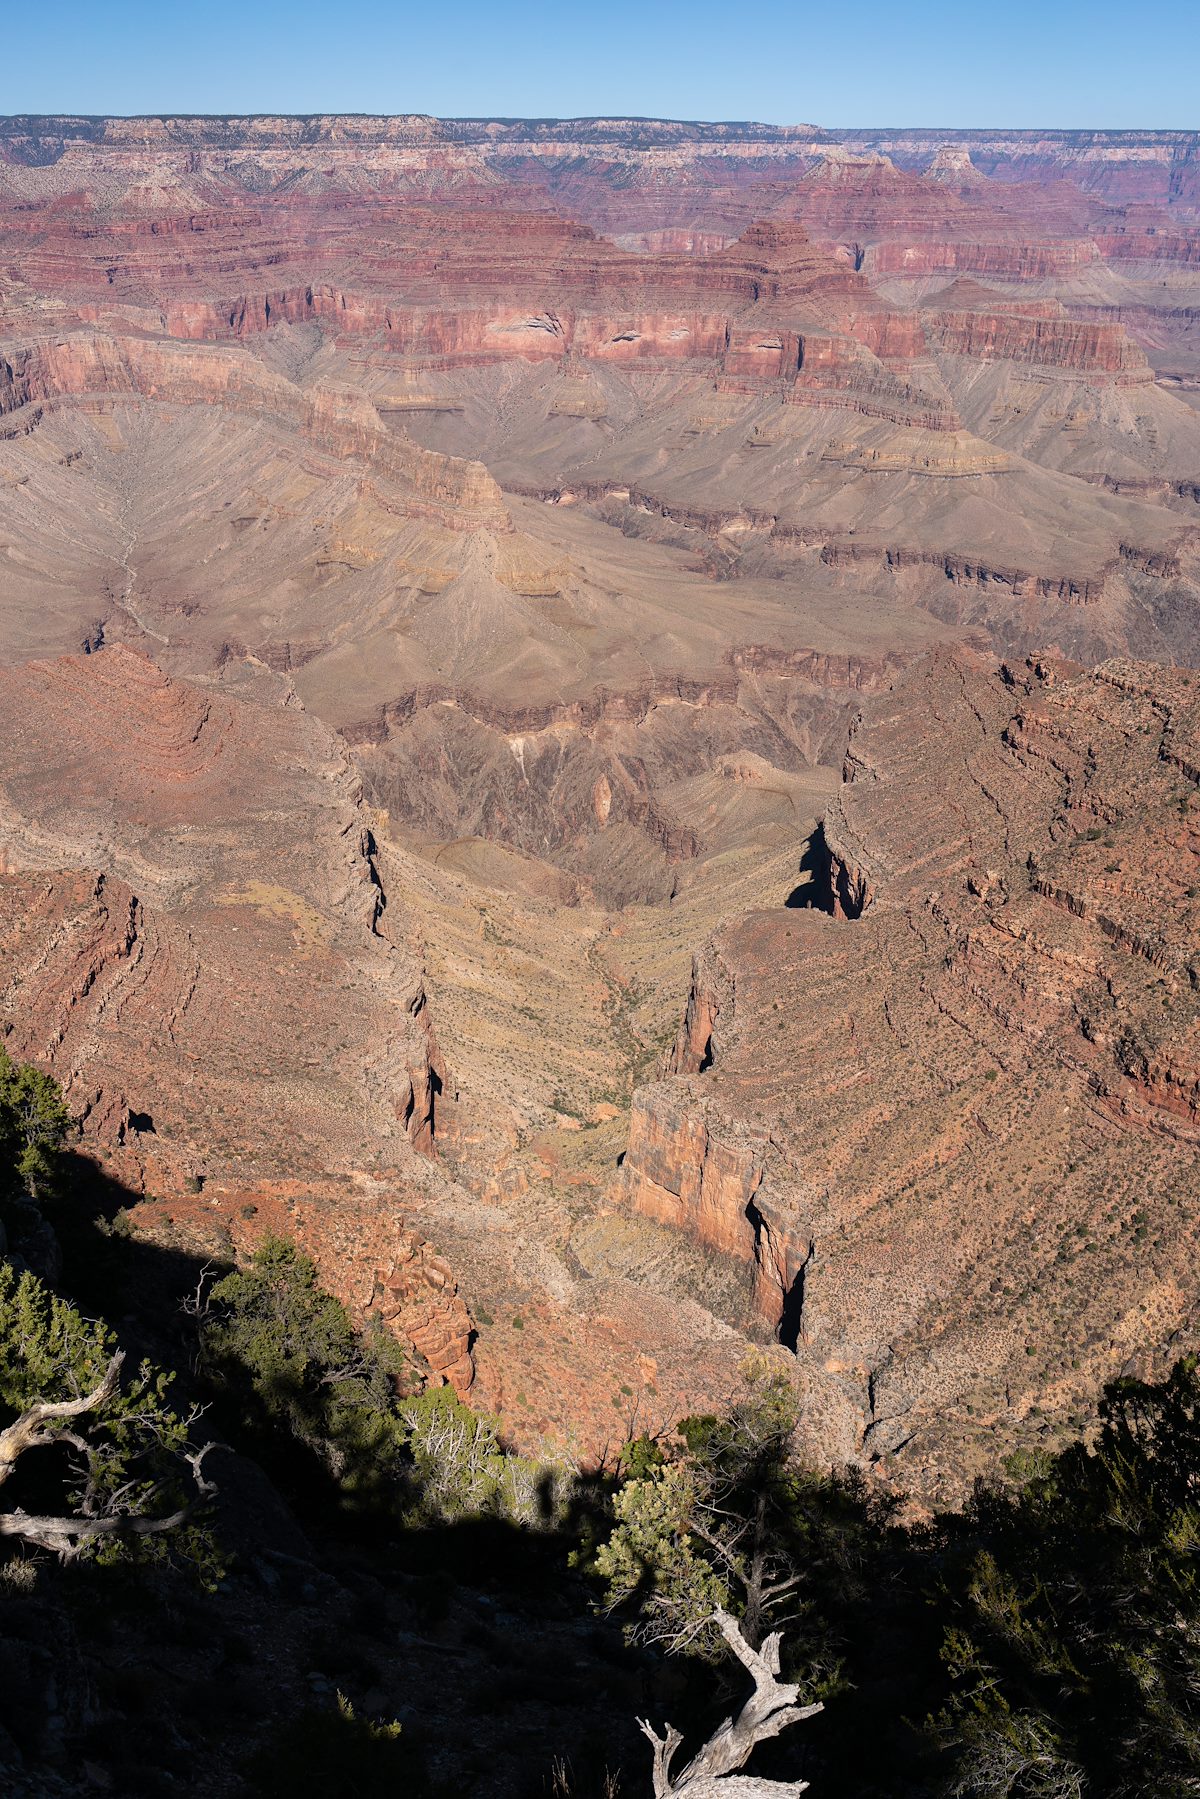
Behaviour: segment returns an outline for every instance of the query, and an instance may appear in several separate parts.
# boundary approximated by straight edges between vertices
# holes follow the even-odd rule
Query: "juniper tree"
[[[36,1192],[51,1178],[55,1160],[70,1127],[70,1119],[57,1082],[31,1065],[15,1063],[0,1044],[0,1197],[22,1190]]]
[[[107,1560],[121,1554],[163,1555],[170,1536],[170,1553],[198,1562],[209,1576],[215,1568],[212,1546],[197,1516],[216,1490],[203,1465],[212,1445],[197,1448],[192,1438],[201,1410],[175,1411],[169,1398],[174,1376],[144,1361],[132,1376],[125,1376],[125,1356],[104,1323],[88,1319],[29,1272],[18,1273],[9,1262],[0,1262],[0,1488],[17,1502],[0,1515],[0,1537],[51,1550],[66,1561],[88,1553]]]
[[[826,1584],[842,1551],[842,1514],[850,1515],[859,1501],[844,1507],[844,1483],[815,1475],[795,1453],[798,1399],[785,1371],[757,1355],[744,1364],[742,1386],[724,1415],[687,1418],[678,1425],[679,1442],[667,1451],[639,1444],[632,1473],[614,1494],[614,1529],[595,1553],[594,1569],[604,1582],[607,1609],[625,1615],[633,1638],[717,1657],[725,1655],[728,1641],[713,1621],[720,1610],[734,1615],[750,1648],[757,1649],[769,1631],[788,1625],[817,1685],[830,1679],[835,1657],[821,1620],[814,1616],[806,1588],[818,1567]]]

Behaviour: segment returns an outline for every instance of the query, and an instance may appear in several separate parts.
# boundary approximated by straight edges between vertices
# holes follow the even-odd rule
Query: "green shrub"
[[[423,1524],[484,1516],[538,1524],[567,1477],[562,1471],[544,1470],[502,1449],[494,1424],[461,1402],[450,1387],[433,1387],[411,1397],[416,1371],[400,1346],[380,1323],[364,1334],[356,1331],[344,1306],[317,1286],[315,1264],[287,1240],[268,1238],[245,1269],[226,1275],[211,1291],[201,1323],[202,1365],[260,1452],[304,1451],[319,1461],[343,1505]]]
[[[36,1192],[52,1183],[58,1156],[71,1124],[58,1084],[29,1064],[16,1064],[0,1044],[0,1196],[24,1189]]]
[[[564,1506],[571,1477],[566,1469],[542,1467],[501,1447],[494,1423],[466,1406],[449,1387],[432,1388],[401,1407],[413,1469],[414,1498],[408,1513],[409,1523],[445,1522],[484,1515],[535,1528],[558,1521]]]
[[[397,1410],[396,1381],[412,1373],[400,1347],[381,1327],[365,1336],[356,1332],[344,1307],[317,1285],[315,1264],[291,1243],[274,1237],[265,1240],[246,1268],[229,1273],[212,1288],[200,1326],[202,1368],[252,1437],[267,1446],[301,1448],[317,1459],[344,1499],[353,1504],[380,1503],[399,1480],[405,1435]]]
[[[940,1716],[941,1735],[957,1757],[955,1795],[1150,1795],[1158,1799],[1184,1799],[1200,1790],[1200,1703],[1195,1676],[1200,1645],[1200,1389],[1194,1361],[1183,1361],[1163,1383],[1118,1380],[1104,1392],[1094,1442],[1009,1460],[1009,1484],[980,1486],[961,1528],[978,1545],[957,1598],[943,1653],[954,1683],[952,1697]]]
[[[315,1708],[279,1725],[269,1742],[250,1759],[246,1771],[252,1790],[264,1799],[419,1799],[431,1793],[419,1755],[397,1722],[383,1723],[359,1717],[345,1696],[338,1692],[335,1706]]]

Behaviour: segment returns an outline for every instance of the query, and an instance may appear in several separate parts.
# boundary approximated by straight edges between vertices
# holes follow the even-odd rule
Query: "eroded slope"
[[[680,1225],[754,1271],[761,1306],[795,1350],[810,1391],[812,1440],[827,1454],[881,1458],[896,1478],[945,1496],[1001,1447],[1053,1429],[1106,1378],[1148,1350],[1175,1353],[1194,1328],[1200,1120],[1196,754],[1200,693],[1190,677],[1119,662],[1082,675],[1041,666],[998,672],[975,660],[941,654],[866,707],[824,829],[828,911],[760,912],[724,928],[699,963],[671,1077],[636,1095],[627,1170],[634,1210]]]

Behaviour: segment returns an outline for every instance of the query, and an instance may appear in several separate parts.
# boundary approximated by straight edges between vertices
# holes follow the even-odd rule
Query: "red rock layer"
[[[444,211],[376,203],[339,208],[291,206],[170,222],[172,230],[112,239],[106,214],[84,228],[54,210],[38,213],[36,231],[26,213],[0,212],[0,248],[19,258],[24,286],[8,297],[8,331],[28,331],[48,306],[63,320],[194,340],[247,337],[278,325],[318,322],[337,335],[376,334],[399,355],[436,362],[577,358],[622,363],[735,360],[740,318],[751,332],[816,324],[857,340],[882,357],[910,357],[924,348],[918,321],[885,308],[858,273],[814,246],[797,224],[758,225],[716,255],[661,254],[648,258],[621,251],[584,228],[528,213]],[[762,370],[774,379],[790,372],[779,362]]]
[[[448,1262],[404,1222],[412,1196],[386,1182],[270,1182],[198,1196],[179,1195],[168,1202],[145,1200],[130,1213],[134,1229],[148,1233],[156,1243],[182,1242],[191,1252],[246,1261],[269,1235],[293,1242],[315,1262],[321,1284],[343,1302],[360,1327],[376,1320],[415,1354],[414,1376],[452,1385],[461,1397],[470,1391],[475,1375],[472,1319]]]
[[[1019,311],[936,310],[925,315],[926,332],[932,344],[943,352],[980,361],[1002,360],[1084,374],[1117,376],[1120,385],[1138,385],[1154,380],[1144,352],[1133,343],[1121,325],[1112,323],[1086,324],[1063,317],[1046,317]]]
[[[181,1187],[189,1177],[352,1167],[392,1143],[429,1149],[444,1075],[417,965],[379,932],[381,898],[359,778],[335,738],[299,709],[259,705],[168,678],[142,655],[118,649],[0,671],[0,717],[7,754],[0,780],[1,987],[15,1051],[53,1069],[86,1130],[131,1184]]]
[[[970,275],[1007,282],[1045,281],[1066,278],[1098,260],[1098,252],[1091,240],[1023,244],[1003,242],[954,241],[945,242],[887,243],[876,245],[869,253],[864,264],[873,278],[903,276],[906,280],[933,275]]]

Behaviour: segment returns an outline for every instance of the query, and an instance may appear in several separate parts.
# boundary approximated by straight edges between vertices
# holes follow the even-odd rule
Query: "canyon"
[[[1114,1373],[1160,1367],[1197,1340],[1200,799],[1200,133],[879,132],[621,120],[519,121],[309,117],[0,120],[0,979],[5,1047],[60,1079],[84,1150],[129,1192],[128,1227],[147,1243],[235,1262],[273,1233],[294,1238],[359,1322],[379,1319],[424,1382],[448,1382],[520,1447],[591,1464],[726,1397],[751,1344],[798,1384],[807,1452],[931,1502],[953,1500],[1006,1449],[1054,1445]]]

